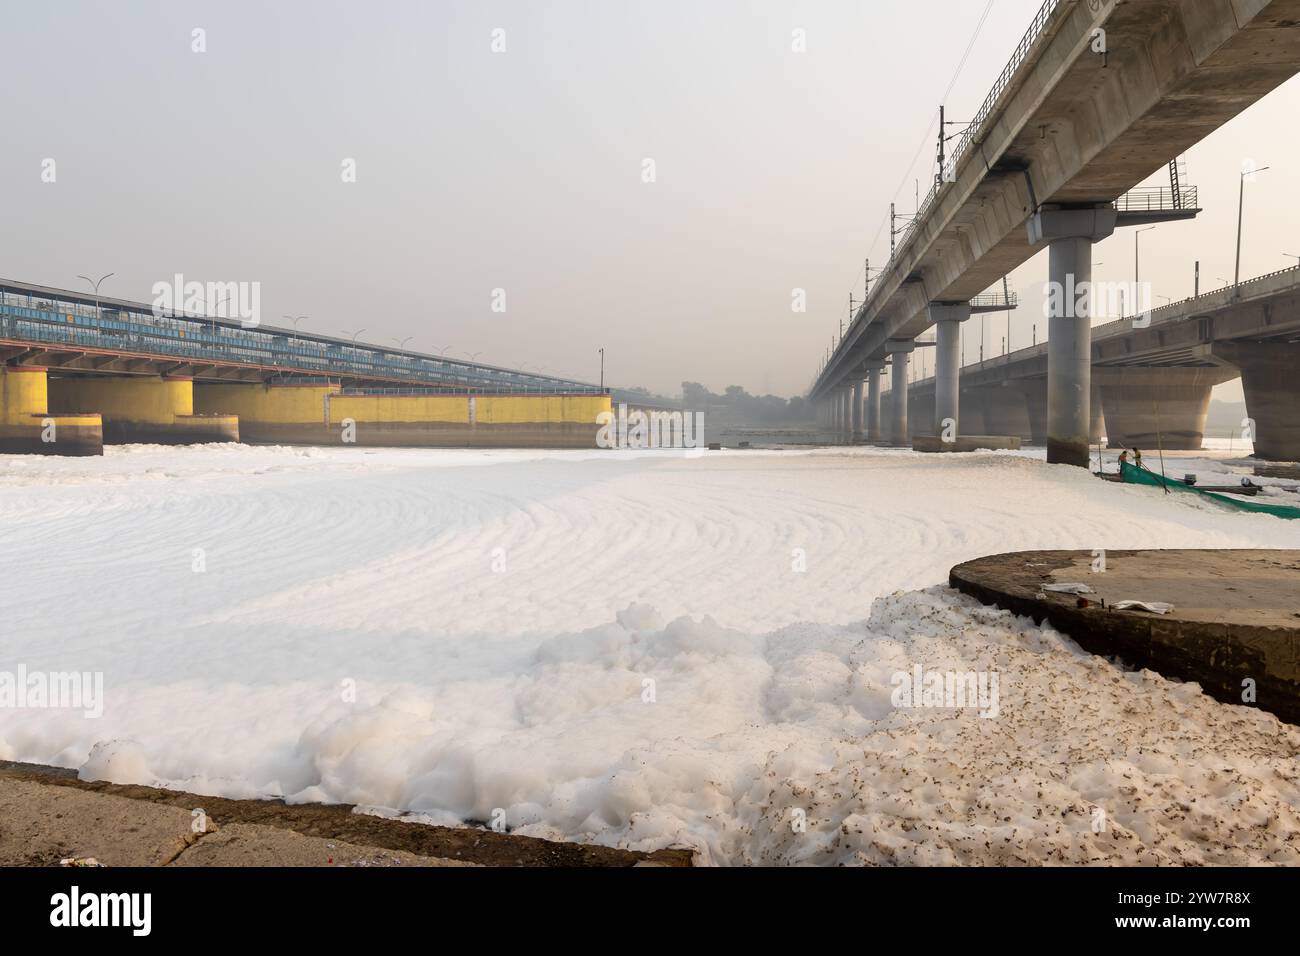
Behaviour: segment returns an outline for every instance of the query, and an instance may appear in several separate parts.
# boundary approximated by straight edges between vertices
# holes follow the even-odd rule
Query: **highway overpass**
[[[879,379],[886,361],[892,362],[893,382],[906,381],[907,357],[920,333],[937,325],[936,420],[960,422],[959,325],[970,313],[969,302],[1044,248],[1049,249],[1049,282],[1078,289],[1091,280],[1091,246],[1122,226],[1195,215],[1195,190],[1173,180],[1167,189],[1135,190],[1137,185],[1175,160],[1187,149],[1300,71],[1300,0],[1047,0],[955,150],[837,347],[819,371],[809,393],[833,422],[850,429],[864,389],[879,396]],[[1086,303],[1070,297],[1048,317],[1046,442],[1049,461],[1087,465],[1091,429],[1091,317]],[[906,400],[893,403],[894,431],[909,432]]]
[[[1300,388],[1296,385],[1300,363],[1300,265],[1092,328],[1091,356],[1090,437],[1095,443],[1104,433],[1113,447],[1200,449],[1212,386],[1241,377],[1257,456],[1277,460],[1300,461]],[[1046,439],[1050,344],[1040,344],[962,367],[959,378],[962,425],[967,434],[1012,435],[1043,445]],[[937,380],[931,376],[908,385],[909,405],[918,412],[916,434],[933,435]],[[908,444],[912,436],[885,435],[879,410],[866,409],[863,439]]]

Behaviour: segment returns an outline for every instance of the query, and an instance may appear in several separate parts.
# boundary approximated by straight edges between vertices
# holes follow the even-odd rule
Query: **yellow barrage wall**
[[[325,424],[327,396],[329,425],[334,426],[347,419],[360,423],[418,423],[470,425],[470,397],[463,394],[435,394],[405,395],[395,394],[341,395],[337,386],[307,385],[210,384],[198,383],[193,390],[193,405],[200,414],[237,414],[241,421],[268,424]],[[598,413],[611,411],[610,397],[605,395],[475,395],[473,421],[487,425],[514,424],[562,424],[595,425]]]
[[[48,384],[46,370],[33,368],[0,368],[0,424],[30,424],[33,415],[48,415]]]
[[[156,424],[174,424],[178,417],[193,416],[193,389],[191,380],[140,376],[119,376],[108,378],[76,378],[58,379],[53,390],[54,412],[98,412],[107,420]]]
[[[476,422],[484,424],[530,424],[534,423],[595,425],[599,413],[611,411],[611,401],[608,395],[490,395],[476,397]]]
[[[319,424],[325,421],[325,397],[338,391],[337,386],[291,386],[251,384],[211,384],[199,383],[194,390],[194,405],[200,414],[234,414],[244,421],[278,424]]]
[[[463,395],[366,395],[362,396],[335,396],[330,400],[329,411],[331,425],[349,418],[359,422],[417,423],[422,422],[468,425],[469,421],[469,398]]]

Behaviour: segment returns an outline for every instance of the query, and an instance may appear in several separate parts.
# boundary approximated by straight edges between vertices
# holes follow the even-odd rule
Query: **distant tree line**
[[[722,394],[713,393],[698,382],[682,382],[683,405],[688,409],[706,411],[715,415],[722,413],[728,420],[763,425],[775,425],[787,423],[801,423],[811,421],[813,417],[809,403],[802,397],[787,399],[773,395],[758,396],[749,394],[743,387],[736,385],[728,386]]]

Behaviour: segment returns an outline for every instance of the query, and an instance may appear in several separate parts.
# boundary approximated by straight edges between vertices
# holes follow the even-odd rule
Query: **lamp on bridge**
[[[99,285],[106,279],[116,274],[114,273],[109,273],[96,280],[91,280],[89,277],[82,275],[77,276],[91,284],[94,291],[96,319],[100,319],[99,298]]]
[[[1239,211],[1236,250],[1236,264],[1233,285],[1240,284],[1240,268],[1244,196],[1244,187],[1247,177],[1272,168],[1267,166],[1255,168],[1252,163],[1240,172],[1239,197]]]

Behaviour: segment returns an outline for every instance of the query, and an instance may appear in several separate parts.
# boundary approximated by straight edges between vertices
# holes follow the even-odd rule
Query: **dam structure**
[[[0,453],[99,455],[105,443],[179,444],[229,442],[444,447],[595,447],[600,413],[611,411],[610,390],[588,382],[219,317],[157,308],[151,305],[0,279]]]

